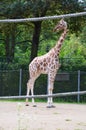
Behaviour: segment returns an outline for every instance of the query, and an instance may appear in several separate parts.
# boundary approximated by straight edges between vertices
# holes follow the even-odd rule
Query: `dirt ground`
[[[86,105],[84,104],[65,104],[57,103],[53,104],[57,107],[53,108],[46,108],[46,103],[37,103],[37,107],[32,107],[32,105],[30,102],[30,106],[25,106],[25,103],[23,102],[20,103],[16,102],[5,102],[0,101],[0,130],[86,130]]]

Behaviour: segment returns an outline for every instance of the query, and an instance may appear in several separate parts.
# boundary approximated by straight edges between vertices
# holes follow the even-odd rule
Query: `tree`
[[[46,15],[57,14],[69,13],[78,12],[82,10],[83,10],[82,6],[80,6],[78,0],[68,0],[70,1],[64,0],[65,1],[61,0],[60,1],[58,0],[52,0],[54,1],[48,0],[44,0],[46,1],[40,0],[34,0],[36,1],[32,0],[33,1],[27,0],[26,5],[27,3],[27,6],[28,12],[32,12],[29,14],[32,14],[32,17],[42,17]],[[40,36],[41,32],[41,26],[43,21],[36,21],[38,22],[33,22],[34,26],[33,36],[32,41],[31,56],[31,60],[35,57],[37,56],[38,49]],[[80,17],[78,20],[78,18],[74,20],[73,21],[72,27],[70,25],[71,29],[73,27],[74,31],[78,32],[76,31],[78,31],[80,26],[80,21],[79,23]],[[76,23],[75,25],[74,23],[75,21]],[[72,23],[71,21],[73,20],[71,20],[70,23]],[[31,6],[28,6],[29,5]],[[49,25],[48,26],[49,28]]]
[[[80,36],[81,43],[86,47],[86,25],[84,28],[83,26],[82,32]]]
[[[55,7],[56,2],[57,4],[56,0],[52,1],[51,0],[47,0],[43,1],[44,0],[38,0],[34,1],[34,0],[33,1],[27,0],[27,4],[26,2],[28,12],[32,12],[29,14],[32,14],[32,17],[44,17],[47,13],[48,10],[49,12],[51,8]],[[37,56],[38,49],[39,45],[39,41],[41,32],[42,21],[35,21],[37,22],[32,22],[34,25],[33,35],[32,40],[31,55],[31,60],[35,57]],[[29,5],[31,6],[28,6]]]
[[[5,0],[3,1],[5,2],[1,1],[0,8],[0,14],[1,18],[7,18],[14,19],[18,18],[33,17],[41,17],[51,15],[69,13],[79,12],[79,11],[83,10],[82,7],[81,5],[80,7],[78,0],[68,0],[70,1],[64,0],[52,0],[54,1],[48,0],[8,0],[10,1]],[[16,34],[18,30],[17,29],[18,25],[17,23],[15,27],[15,24],[6,24],[4,28],[4,26],[2,26],[2,31],[5,38],[6,50],[6,55],[7,57],[12,56],[12,60],[14,56],[14,50],[16,43]],[[42,34],[41,33],[42,25],[43,21],[38,21],[34,22],[33,21],[30,25],[34,26],[33,27],[32,41],[31,54],[31,61],[35,56],[36,58],[38,50],[40,39],[40,35],[44,35]],[[76,27],[80,27],[80,22],[77,21],[80,21],[76,19],[68,21],[70,22],[72,26],[70,26],[71,28],[73,27],[75,31],[79,29],[79,28]],[[76,24],[73,23],[76,21]],[[8,31],[8,27],[9,29],[9,34]],[[11,49],[9,49],[10,47],[11,44]],[[46,23],[47,25],[47,20]],[[49,23],[48,26],[49,28]],[[10,50],[10,55],[9,53]],[[25,22],[24,24],[26,24]]]
[[[7,22],[6,24],[2,24],[0,25],[0,29],[3,35],[2,35],[5,45],[5,51],[6,49],[5,53],[6,57],[8,60],[8,62],[12,61],[14,57],[14,51],[16,43],[16,36],[17,28],[17,24],[13,23],[8,24]],[[0,5],[0,16],[3,18],[13,18],[13,19],[21,17],[21,11],[19,7],[21,7],[21,3],[19,1],[15,2],[12,1],[14,0],[10,0],[9,2],[5,0],[4,2],[2,1]]]

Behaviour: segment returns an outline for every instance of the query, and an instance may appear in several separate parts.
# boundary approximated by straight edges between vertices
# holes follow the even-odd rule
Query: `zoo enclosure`
[[[0,71],[0,96],[15,96],[26,95],[26,87],[27,89],[26,85],[28,78],[28,70],[24,70],[20,69],[21,70],[4,70]],[[86,90],[86,72],[80,71],[76,71],[78,72],[59,72],[56,76],[54,87],[54,93],[59,93],[72,92],[79,91],[77,92],[84,91]],[[35,85],[34,91],[36,95],[39,94],[37,95],[46,94],[47,92],[47,75],[42,75],[36,80]],[[58,100],[70,101],[85,102],[86,100],[86,94],[84,95],[77,94],[76,96],[70,96],[70,99],[68,96],[64,97],[54,98]]]
[[[21,95],[26,94],[26,85],[28,78],[28,72],[29,71],[20,69],[21,70],[1,70],[0,73],[0,96],[5,96],[17,95]],[[86,72],[80,71],[76,72],[72,72],[62,73],[58,73],[58,75],[56,77],[54,88],[54,93],[65,92],[77,91],[81,91],[86,90]],[[34,18],[18,19],[14,19],[0,20],[0,23],[11,23],[20,22],[35,21],[51,19],[63,18],[63,17],[67,18],[70,17],[74,17],[79,16],[86,15],[86,12],[82,12],[78,13],[68,14],[57,16],[51,16],[38,18]],[[47,83],[46,81],[47,77],[48,76],[43,75],[42,76],[38,78],[35,84],[35,94],[39,94],[46,93]],[[77,99],[78,103],[80,101],[86,101],[86,95],[82,96],[80,96],[79,94],[70,98],[70,102],[71,101],[76,101]],[[64,100],[69,100],[69,98],[65,97]]]

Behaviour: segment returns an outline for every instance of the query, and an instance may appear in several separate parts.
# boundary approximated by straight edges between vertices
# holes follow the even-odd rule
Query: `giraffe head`
[[[56,31],[63,30],[67,29],[67,22],[63,20],[65,19],[61,19],[58,24],[57,24],[53,30],[55,32]]]

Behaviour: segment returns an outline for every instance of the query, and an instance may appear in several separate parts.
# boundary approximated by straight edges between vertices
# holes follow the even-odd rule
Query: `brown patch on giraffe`
[[[55,61],[58,62],[59,61],[56,57]]]
[[[64,38],[63,40],[62,38],[60,42],[63,42]]]
[[[40,68],[40,65],[38,63],[37,65],[37,70],[41,69]]]
[[[46,65],[46,63],[43,63],[44,68]]]
[[[48,66],[48,63],[46,61],[45,66]]]
[[[44,71],[46,71],[46,68],[44,68]]]
[[[49,67],[51,67],[51,63],[49,63]]]
[[[60,51],[61,50],[58,50],[58,54]]]
[[[33,61],[37,62],[37,58]]]
[[[58,58],[59,54],[60,50],[58,50],[57,55]]]
[[[51,66],[51,69],[53,69],[53,66]]]
[[[43,67],[41,65],[40,69],[43,70]]]
[[[56,65],[54,65],[54,70],[56,67]]]
[[[47,62],[49,63],[50,62],[50,58],[48,58]]]
[[[60,45],[59,43],[58,48],[61,48],[61,44]]]
[[[57,59],[57,55],[55,55],[55,59]]]
[[[56,55],[59,56],[59,53]]]
[[[40,65],[44,64],[42,63],[44,62],[40,62]]]
[[[45,57],[43,62],[46,62],[46,58]]]

